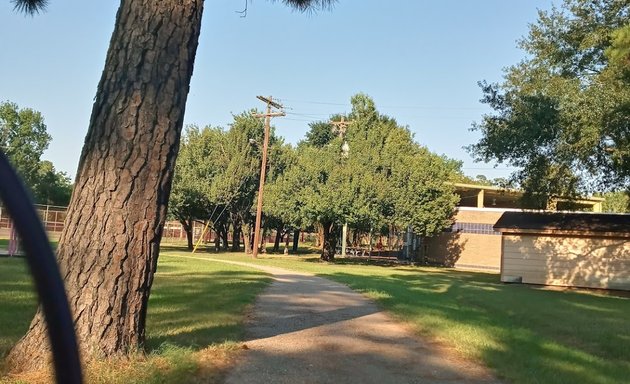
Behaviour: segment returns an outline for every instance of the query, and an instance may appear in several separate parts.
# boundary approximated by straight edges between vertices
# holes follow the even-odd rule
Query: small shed
[[[501,233],[501,281],[549,285],[630,290],[630,215],[624,214],[522,212],[505,212],[492,228]]]

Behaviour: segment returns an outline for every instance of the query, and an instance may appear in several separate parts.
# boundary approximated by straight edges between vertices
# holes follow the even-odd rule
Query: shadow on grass
[[[630,299],[598,296],[583,293],[546,291],[518,285],[504,285],[498,282],[498,275],[423,268],[415,270],[408,269],[386,275],[362,275],[334,272],[327,276],[374,297],[383,307],[419,325],[420,332],[446,340],[471,357],[482,360],[503,377],[521,383],[619,383],[626,382],[630,368],[630,321]]]
[[[29,323],[36,311],[37,307],[36,295],[32,287],[32,281],[27,268],[25,259],[21,258],[0,258],[0,357],[4,356],[18,339],[24,335],[28,328]]]
[[[148,352],[157,349],[164,343],[198,350],[213,344],[229,341],[240,341],[243,336],[243,314],[261,290],[271,281],[264,273],[200,261],[199,262],[165,257],[161,261],[149,303],[147,322],[147,338],[146,345]]]
[[[227,251],[222,249],[218,251],[215,249],[214,244],[207,244],[201,244],[195,252],[195,254],[224,255],[223,254],[245,254],[242,246],[238,252],[233,251],[229,247]],[[161,252],[177,252],[192,253],[184,242],[178,242],[176,243],[162,243],[160,247]],[[306,255],[319,257],[319,250],[316,248],[308,246],[299,246],[297,253],[293,252],[290,248],[289,256],[302,256]],[[284,249],[282,246],[279,252],[273,252],[273,246],[266,247],[266,252],[261,252],[260,255],[284,255]]]

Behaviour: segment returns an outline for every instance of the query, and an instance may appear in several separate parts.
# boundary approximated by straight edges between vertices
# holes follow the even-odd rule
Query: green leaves
[[[456,200],[452,187],[447,182],[452,179],[455,168],[452,162],[430,152],[416,143],[408,129],[400,126],[390,117],[379,114],[372,99],[368,95],[359,94],[352,97],[353,111],[345,120],[351,121],[344,139],[325,133],[331,126],[326,122],[313,123],[306,140],[298,148],[296,162],[274,183],[268,189],[272,197],[265,200],[265,211],[281,216],[294,225],[303,227],[314,224],[338,224],[349,223],[351,227],[362,232],[379,231],[384,228],[405,228],[411,224],[418,234],[429,235],[439,232],[450,223]],[[346,158],[342,153],[342,146],[346,140],[351,151]],[[311,140],[322,137],[326,140]]]
[[[0,148],[8,157],[13,166],[33,193],[36,202],[48,204],[64,205],[68,203],[71,186],[65,174],[56,172],[51,162],[41,162],[41,156],[48,147],[51,139],[41,113],[29,108],[19,108],[17,104],[3,101],[0,105]]]
[[[630,31],[627,23],[630,18],[630,2],[623,0],[565,0],[564,5],[549,12],[540,12],[538,21],[530,27],[530,34],[519,43],[531,56],[506,71],[504,82],[500,85],[481,82],[483,101],[495,111],[471,128],[482,133],[481,140],[467,149],[479,160],[488,161],[494,160],[522,169],[511,176],[512,182],[524,188],[527,196],[537,196],[534,207],[539,207],[549,197],[555,195],[575,196],[598,190],[626,188],[630,185],[630,89],[626,78],[630,48]]]

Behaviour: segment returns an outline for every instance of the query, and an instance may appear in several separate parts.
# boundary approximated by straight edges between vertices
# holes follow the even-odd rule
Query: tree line
[[[417,235],[430,236],[440,232],[449,225],[458,199],[451,182],[461,175],[459,162],[437,155],[415,142],[412,133],[392,118],[378,112],[372,99],[362,93],[351,98],[352,112],[345,119],[350,122],[345,135],[336,133],[329,121],[312,122],[305,139],[295,146],[287,144],[273,132],[270,139],[267,184],[263,199],[263,230],[276,230],[276,251],[282,235],[306,230],[317,231],[322,235],[322,260],[333,260],[341,225],[348,224],[356,233],[375,234],[393,234],[411,228]],[[254,215],[258,189],[263,125],[260,119],[253,117],[253,110],[235,116],[228,130],[209,126],[202,129],[190,125],[184,134],[175,173],[170,208],[170,213],[181,222],[187,233],[188,245],[192,249],[192,224],[195,220],[210,221],[223,248],[227,249],[228,229],[232,232],[232,250],[239,250],[241,235],[247,252],[255,246],[262,248],[264,244],[251,244]],[[331,119],[339,119],[342,115],[332,115]]]
[[[51,161],[41,159],[42,154],[48,147],[52,139],[51,135],[47,131],[47,127],[41,113],[30,108],[21,108],[15,103],[7,101],[0,103],[0,150],[4,152],[32,194],[32,198],[36,203],[63,206],[68,206],[72,189],[72,183],[67,174],[56,170]]]

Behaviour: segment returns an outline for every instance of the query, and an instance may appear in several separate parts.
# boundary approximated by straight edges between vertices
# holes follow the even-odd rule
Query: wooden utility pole
[[[344,138],[347,128],[353,121],[345,121],[345,118],[342,116],[340,121],[332,121],[329,123],[333,125],[333,132],[339,134],[339,138]]]
[[[267,104],[267,111],[263,114],[254,114],[255,117],[265,117],[263,150],[258,195],[256,219],[255,225],[254,240],[252,245],[253,251],[253,258],[257,258],[260,239],[260,233],[262,209],[264,184],[265,180],[268,147],[270,126],[271,117],[280,116],[285,116],[284,111],[272,112],[272,107],[278,109],[282,109],[283,107],[280,103],[274,102],[271,96],[267,98],[262,96],[257,96],[257,98]]]
[[[340,121],[332,121],[329,123],[333,125],[333,132],[338,133],[340,138],[344,139],[344,142],[342,148],[342,156],[347,157],[349,153],[349,147],[344,138],[347,128],[352,121],[345,121],[345,118],[342,116]],[[348,227],[347,222],[343,224],[342,233],[341,256],[346,258],[346,253],[347,231]]]

